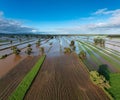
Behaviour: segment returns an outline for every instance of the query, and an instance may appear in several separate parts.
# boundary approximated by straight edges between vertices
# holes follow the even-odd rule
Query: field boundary
[[[25,95],[29,89],[37,75],[46,57],[46,55],[44,55],[41,57],[40,58],[37,62],[33,67],[24,78],[18,86],[9,97],[9,100],[23,100]]]

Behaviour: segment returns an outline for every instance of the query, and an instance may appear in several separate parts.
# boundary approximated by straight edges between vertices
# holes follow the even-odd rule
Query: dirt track
[[[78,56],[74,53],[65,55],[59,51],[60,46],[58,42],[55,42],[53,46],[50,51],[47,55],[46,59],[41,69],[26,96],[25,95],[25,100],[109,100],[109,99],[105,93],[98,87],[94,85],[93,84],[90,79],[89,77],[89,73],[87,72],[86,68],[83,63],[79,60]]]
[[[31,57],[33,56],[29,57],[26,58],[12,69],[11,71],[0,80],[0,100],[7,100],[9,95],[11,94],[21,81],[24,77],[30,70],[36,62],[37,61],[39,57]]]

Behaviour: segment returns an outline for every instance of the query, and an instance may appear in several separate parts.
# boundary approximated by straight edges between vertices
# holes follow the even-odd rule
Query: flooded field
[[[93,71],[98,71],[100,67],[101,66],[106,65],[110,73],[119,73],[120,71],[120,54],[119,49],[120,51],[119,42],[120,42],[119,38],[104,38],[105,40],[105,46],[101,48],[101,45],[95,45],[94,37],[78,36],[54,36],[54,38],[50,36],[51,37],[45,38],[37,38],[33,40],[32,39],[27,42],[23,43],[18,43],[20,44],[16,46],[22,51],[18,54],[15,54],[11,48],[11,44],[1,44],[1,48],[5,48],[0,50],[0,56],[7,54],[8,54],[8,56],[4,58],[0,59],[0,99],[5,100],[7,100],[19,85],[27,74],[32,69],[35,64],[42,56],[42,55],[46,55],[45,61],[44,62],[35,79],[30,86],[28,92],[24,95],[24,99],[27,100],[32,100],[35,98],[38,100],[42,100],[55,99],[59,98],[61,100],[79,100],[80,98],[84,100],[100,99],[101,100],[110,100],[109,96],[104,92],[102,88],[92,82],[90,78],[90,72]],[[85,53],[85,59],[81,58],[80,53],[84,51]],[[30,47],[32,51],[30,54],[27,54],[27,51]],[[74,41],[74,50],[71,45],[72,41]],[[12,45],[16,45],[16,43],[14,44]],[[64,50],[68,50],[67,52]]]

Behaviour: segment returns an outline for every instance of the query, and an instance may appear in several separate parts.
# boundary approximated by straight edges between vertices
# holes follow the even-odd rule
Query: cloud
[[[108,9],[106,8],[102,8],[104,9],[98,9],[96,12],[92,13],[93,15],[104,14],[106,13]]]
[[[87,17],[84,18],[84,17],[77,20],[73,20],[66,22],[61,22],[54,25],[53,26],[54,22],[51,26],[50,24],[45,25],[45,28],[43,26],[43,30],[42,27],[43,25],[41,25],[41,29],[39,31],[50,33],[69,34],[120,34],[120,9],[110,10],[106,8],[102,8],[104,9],[99,9],[91,14]],[[13,19],[9,19],[4,17],[4,12],[0,11],[0,33],[34,33],[38,32],[38,30],[34,28],[26,26],[21,23],[21,21],[18,21]],[[37,27],[39,27],[38,25]]]
[[[109,10],[106,8],[102,8],[104,9],[99,9],[95,12],[91,14],[94,15],[106,15],[110,14],[114,16],[120,14],[120,9],[113,10]]]
[[[0,33],[34,33],[35,32],[35,29],[34,28],[23,25],[22,23],[16,20],[10,19],[3,17],[4,14],[1,10],[0,13]],[[34,29],[34,32],[33,31]]]
[[[75,34],[120,34],[120,9],[113,10],[109,10],[106,8],[102,9],[99,9],[95,12],[90,15],[89,17],[85,18],[83,18],[84,21],[84,19],[88,21],[88,22],[74,27],[74,26],[71,28],[62,28],[56,29],[60,32]]]

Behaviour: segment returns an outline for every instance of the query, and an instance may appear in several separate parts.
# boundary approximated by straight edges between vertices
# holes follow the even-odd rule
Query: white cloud
[[[34,28],[23,25],[21,22],[13,19],[10,19],[6,18],[3,16],[4,14],[1,10],[0,13],[0,33],[31,33],[34,31],[32,30],[36,30]]]
[[[106,8],[102,8],[104,9],[99,9],[95,12],[91,14],[94,15],[106,15],[110,14],[115,16],[116,15],[120,14],[120,9],[113,10],[109,10]]]
[[[98,9],[96,12],[92,13],[93,15],[104,14],[106,13],[107,9],[108,8],[104,8],[102,9]]]
[[[84,21],[84,19],[88,20],[89,21],[88,22],[75,27],[73,25],[73,28],[59,28],[58,31],[61,32],[76,34],[89,34],[89,33],[93,34],[97,33],[98,34],[120,34],[120,9],[113,10],[109,10],[106,8],[102,9],[100,9],[93,13],[92,14],[92,15],[88,17],[88,19],[87,18],[83,18]]]
[[[102,34],[120,34],[120,9],[110,10],[109,10],[106,8],[102,9],[99,9],[95,12],[90,15],[90,16],[83,18],[81,18],[77,20],[73,20],[66,22],[61,23],[63,22],[58,23],[55,25],[51,25],[49,24],[44,26],[47,26],[47,29],[46,27],[42,29],[43,28],[39,29],[43,32],[51,33],[71,34]],[[30,32],[34,33],[39,31],[35,29],[27,26],[25,26],[19,21],[13,20],[6,18],[2,17],[4,16],[4,14],[1,10],[0,13],[0,32],[3,33],[26,33]]]

